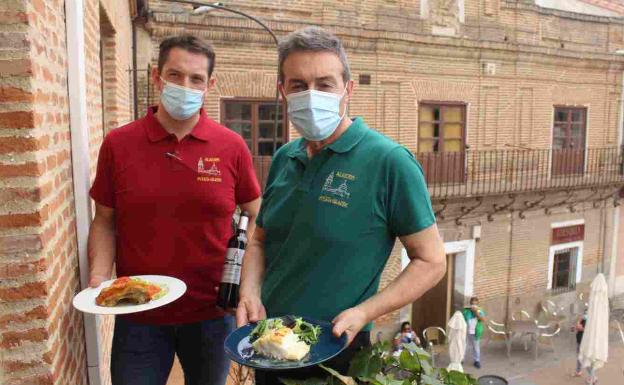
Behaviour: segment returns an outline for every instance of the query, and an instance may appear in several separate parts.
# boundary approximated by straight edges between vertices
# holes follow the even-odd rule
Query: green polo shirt
[[[343,310],[359,304],[377,293],[381,274],[393,247],[396,237],[416,233],[433,225],[435,220],[421,167],[408,150],[377,132],[368,128],[361,118],[357,118],[338,139],[309,160],[303,138],[293,141],[280,148],[273,159],[257,224],[265,230],[265,274],[262,289],[262,300],[269,317],[292,314],[330,321]]]

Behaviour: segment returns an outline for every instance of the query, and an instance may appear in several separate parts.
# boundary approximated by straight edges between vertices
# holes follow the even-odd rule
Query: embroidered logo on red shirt
[[[197,178],[198,181],[205,182],[222,182],[221,176],[221,172],[218,167],[216,163],[220,162],[220,158],[216,157],[206,157],[204,158],[199,158],[198,163],[197,170],[198,174],[200,174]]]

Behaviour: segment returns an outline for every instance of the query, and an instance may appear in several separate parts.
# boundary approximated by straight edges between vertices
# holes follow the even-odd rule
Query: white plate
[[[103,289],[111,285],[114,281],[114,279],[104,282],[96,288],[86,288],[76,295],[73,300],[73,306],[82,312],[94,314],[111,315],[135,313],[160,307],[176,300],[182,296],[186,290],[186,284],[182,281],[174,277],[158,275],[139,275],[131,277],[140,278],[147,281],[167,288],[168,292],[162,297],[144,304],[137,305],[127,304],[111,307],[100,306],[96,304],[96,298]]]

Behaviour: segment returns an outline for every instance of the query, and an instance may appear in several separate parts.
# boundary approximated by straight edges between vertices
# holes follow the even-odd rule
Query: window
[[[247,144],[253,156],[273,156],[274,128],[275,130],[274,121],[276,110],[274,100],[256,100],[234,99],[232,100],[223,100],[222,105],[222,113],[221,118],[222,124],[241,135]],[[278,121],[275,149],[279,148],[287,141],[286,118],[284,105],[280,103],[279,110]]]
[[[428,183],[456,183],[465,181],[465,127],[466,105],[461,103],[419,102],[418,158],[422,165]]]
[[[552,176],[576,174],[582,174],[584,170],[585,158],[586,108],[559,107],[555,107],[554,111],[553,134],[552,151],[553,149],[552,164]]]
[[[555,107],[553,130],[553,150],[568,149],[575,149],[584,148],[585,140],[586,108],[581,108]]]
[[[419,108],[419,129],[418,152],[462,152],[464,149],[465,117],[465,105],[454,103],[420,103]]]
[[[562,249],[555,252],[553,260],[552,290],[556,292],[563,292],[575,289],[576,283],[576,265],[578,254],[578,248],[572,248]]]

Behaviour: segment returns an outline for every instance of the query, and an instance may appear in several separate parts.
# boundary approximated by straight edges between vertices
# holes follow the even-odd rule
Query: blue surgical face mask
[[[176,120],[186,120],[193,116],[201,108],[203,101],[204,91],[197,90],[177,85],[166,81],[161,78],[164,83],[164,87],[161,96],[161,103],[171,117]]]
[[[308,90],[288,95],[286,97],[288,104],[288,117],[302,137],[309,141],[322,141],[332,135],[344,117],[347,111],[340,116],[340,102],[346,90],[346,88],[342,95],[314,90]]]

